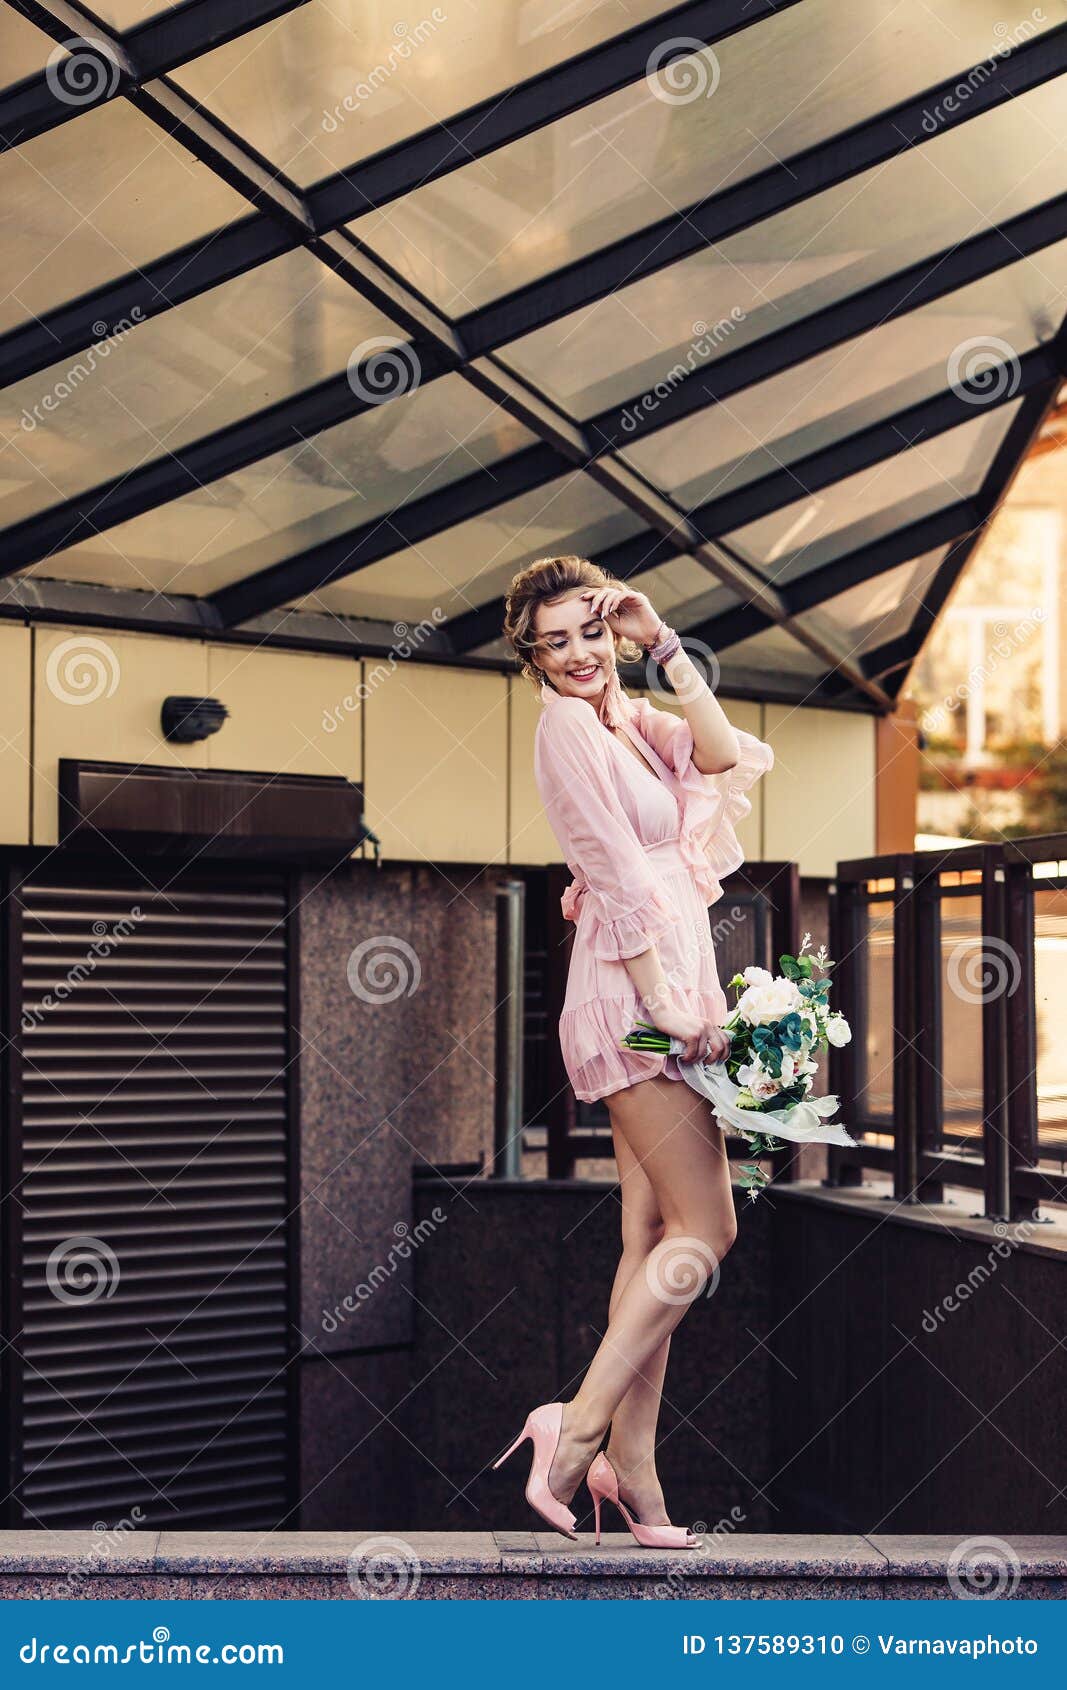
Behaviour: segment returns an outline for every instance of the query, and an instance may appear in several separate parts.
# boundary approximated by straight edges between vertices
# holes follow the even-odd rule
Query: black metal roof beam
[[[117,324],[146,321],[301,246],[298,234],[255,212],[201,240],[194,241],[138,270],[111,281],[0,336],[0,389],[60,362],[74,358],[92,344],[107,339]]]
[[[328,614],[290,610],[261,617],[239,629],[222,628],[203,599],[171,597],[139,589],[114,589],[88,583],[19,577],[0,585],[0,620],[45,625],[71,625],[150,633],[235,646],[325,653],[370,661],[395,658],[395,632],[391,624]],[[733,697],[802,702],[799,688],[790,685],[788,676],[736,669],[724,676],[722,691]],[[454,653],[444,632],[427,627],[409,661],[499,673],[498,662]],[[844,699],[815,697],[829,706],[850,710],[867,709],[864,696],[852,689]],[[813,695],[809,683],[804,683],[803,698],[810,702]]]
[[[581,430],[541,394],[491,358],[463,366],[459,373],[485,396],[538,435],[549,451],[535,458],[519,453],[514,491],[523,491],[588,464],[590,450]],[[242,621],[316,589],[397,549],[395,544],[382,551],[382,524],[375,523],[365,532],[329,549],[316,548],[220,591],[213,599],[228,624]],[[646,522],[662,534],[677,534],[684,549],[699,555],[711,572],[743,591],[761,596],[774,616],[774,593],[755,574],[715,547],[714,554],[688,526],[684,514],[626,465],[606,455],[591,467],[597,480],[621,502],[640,512]],[[421,501],[406,518],[397,513],[389,520],[397,525],[409,520],[425,539],[431,531],[422,521],[437,521],[439,528],[450,526],[464,514],[451,492]],[[480,501],[493,500],[493,481],[502,482],[508,472],[498,463],[484,477],[471,477],[458,484],[461,496],[470,494]]]
[[[425,496],[307,550],[215,593],[212,605],[224,625],[235,625],[260,612],[267,600],[282,604],[374,563],[406,547],[414,546],[458,521],[490,511],[506,501],[569,471],[570,462],[548,444],[538,444]]]
[[[56,506],[7,531],[2,572],[22,567],[241,468],[369,408],[369,402],[358,399],[347,378],[335,377],[177,451]],[[534,448],[518,454],[513,465],[497,464],[415,504],[388,521],[374,521],[351,534],[327,541],[266,570],[247,594],[237,585],[222,600],[235,621],[243,600],[259,605],[261,591],[280,593],[276,603],[362,567],[564,473],[569,464],[558,453]],[[975,402],[983,400],[983,377],[913,406],[688,514],[699,537],[710,540],[973,417]],[[1050,379],[1055,370],[1051,352],[1038,348],[1022,357],[1015,373],[1005,367],[1003,381],[984,378],[993,393],[987,404],[999,404]],[[656,548],[661,559],[689,550],[682,540],[647,531],[630,541],[635,569],[653,567],[645,558]],[[442,354],[429,339],[418,354],[420,382],[433,380],[462,357],[455,345]],[[384,309],[396,308],[396,283],[383,271],[369,280],[363,254],[357,280]],[[474,611],[454,633],[467,651],[482,643],[486,616]],[[422,312],[414,321],[437,337],[447,337],[447,325],[428,321]],[[344,236],[333,237],[338,270],[345,274]],[[504,613],[502,600],[484,609]]]
[[[642,77],[650,55],[672,37],[711,44],[789,8],[800,0],[695,0],[600,45],[575,60],[551,68],[329,179],[308,192],[316,229],[323,233],[421,183],[438,178]],[[124,320],[135,302],[145,316],[158,314],[298,244],[292,237],[285,244],[268,219],[260,215],[239,226],[240,240],[226,239],[230,231],[212,234],[49,313],[40,321],[0,337],[0,386],[81,351],[100,338],[98,324]],[[184,44],[171,41],[179,20],[169,12],[124,38],[92,26],[92,38],[121,44],[133,38],[137,65],[165,69],[162,46],[172,55]],[[23,104],[9,109],[13,141],[28,139],[34,101],[28,84],[16,92]],[[236,0],[193,0],[197,14],[218,7],[221,16],[237,11]],[[138,72],[131,63],[121,84],[108,92],[108,98],[135,86]],[[29,16],[32,0],[8,0]],[[159,31],[158,67],[151,56]],[[103,81],[113,80],[109,59]]]
[[[585,469],[621,503],[638,512],[646,523],[667,538],[680,538],[684,549],[707,568],[711,576],[763,604],[771,620],[785,622],[786,616],[777,592],[745,564],[719,545],[703,541],[672,502],[647,483],[631,467],[607,453],[590,465],[588,444],[579,428],[535,389],[491,358],[484,358],[465,366],[460,372],[467,381],[535,433],[572,468]],[[314,591],[324,583],[305,559],[298,572],[285,572],[285,564],[236,583],[212,596],[211,602],[227,626],[279,607],[290,599]],[[843,673],[884,708],[885,696],[821,630],[805,629],[796,636]],[[351,574],[349,566],[337,572]]]
[[[980,521],[975,503],[963,500],[895,529],[873,542],[862,539],[864,523],[842,531],[842,552],[828,563],[777,587],[792,617],[801,614],[851,586],[885,572],[937,546],[951,543]],[[719,651],[766,629],[772,624],[755,604],[748,603],[684,630],[687,637],[706,641]]]
[[[279,401],[263,411],[100,484],[3,531],[0,553],[0,576],[7,575],[88,539],[183,495],[191,493],[287,447],[299,446],[309,437],[376,406],[366,384],[361,398],[345,375],[337,375],[294,397]],[[448,367],[432,347],[423,347],[419,356],[422,378],[428,384]]]
[[[978,279],[1067,235],[1067,193],[963,243],[721,359],[714,370],[691,377],[665,398],[647,420],[649,432],[717,401],[919,305]],[[48,510],[9,531],[4,563],[17,568],[257,460],[302,436],[327,428],[363,410],[346,381],[337,379],[291,397],[204,440]],[[949,428],[973,413],[963,390],[941,394],[690,513],[692,523],[702,538],[716,538],[816,490]],[[429,340],[418,344],[424,381],[461,362],[464,352],[447,323],[412,294],[403,298],[397,278],[343,231],[309,242],[313,251],[381,309],[395,313],[410,328],[448,346],[449,358],[435,353]],[[997,389],[1006,398],[1048,377],[1046,354],[1035,350],[1022,358],[1018,382]],[[608,445],[605,417],[618,420],[618,409],[594,419],[583,430],[595,457]],[[276,567],[300,575],[301,557]],[[286,427],[285,407],[292,409],[292,428]],[[297,244],[295,236],[279,238],[287,247]]]
[[[659,222],[487,304],[460,319],[457,326],[473,353],[495,347],[591,304],[598,299],[877,166],[930,139],[929,111],[940,106],[943,117],[932,133],[941,134],[1041,85],[1067,69],[1067,24],[1021,44],[999,60],[992,76],[987,63],[966,69],[921,94],[793,156],[728,189],[674,213]],[[958,87],[971,82],[967,101],[958,99]]]
[[[649,248],[643,270],[637,253],[613,247],[533,285],[539,297],[520,309],[523,291],[464,319],[465,341],[475,350],[486,350],[597,297],[654,270],[731,232],[731,216],[739,229],[772,214],[792,182],[792,161],[702,205],[678,214],[632,240]],[[39,325],[29,325],[0,339],[0,386],[84,349],[100,336],[94,324],[125,319],[131,300],[152,316],[268,259],[281,249],[278,232],[262,217],[242,225],[240,255],[217,233],[47,314]],[[1010,96],[1039,85],[1064,67],[1064,28],[1016,48],[1001,64],[997,81],[982,83],[968,102],[954,101],[937,132],[970,119]],[[710,14],[720,7],[689,6],[655,22],[657,43],[667,20],[692,39],[718,39]],[[441,155],[433,171],[438,176],[467,162],[472,152],[457,150],[449,140],[451,126],[433,129],[400,145],[404,149],[436,145]],[[635,80],[643,71],[644,34],[631,34],[585,55],[587,75],[592,71],[591,61],[617,49],[630,54],[623,82]],[[898,114],[890,112],[865,125],[896,151],[930,138],[919,123],[899,136],[893,127]],[[826,145],[835,153],[824,161],[825,181],[819,178],[812,192],[850,175],[847,136]],[[956,87],[958,76],[897,111],[920,112]],[[547,99],[544,85],[561,72],[555,69],[532,81],[541,99]],[[361,191],[365,210],[379,192],[368,177]],[[494,135],[497,147],[518,135],[480,130],[482,142]],[[589,264],[599,267],[593,285],[576,285]],[[762,210],[758,196],[763,183],[778,194]],[[323,203],[310,193],[317,228],[322,229]],[[551,101],[543,106],[541,122],[562,114]],[[381,169],[392,154],[367,162]],[[719,207],[719,225],[709,223],[714,207]],[[670,243],[659,246],[676,222]],[[734,196],[743,192],[747,202],[741,206]],[[493,149],[479,145],[477,157]],[[599,85],[594,99],[610,89]]]
[[[186,0],[123,33],[102,25],[89,14],[71,5],[24,0],[6,0],[12,8],[64,46],[73,47],[79,78],[76,101],[62,99],[63,66],[24,80],[0,97],[0,152],[22,144],[146,82],[304,4],[308,0]],[[86,74],[96,70],[96,80],[86,80]]]
[[[693,51],[697,45],[711,45],[789,9],[799,0],[701,0],[678,7],[519,83],[319,183],[308,192],[318,229],[334,228],[486,156],[637,81],[647,73],[649,60],[674,39]]]
[[[4,531],[0,575],[9,574],[258,461],[373,407],[379,401],[374,381],[351,380],[346,372],[284,399],[199,440],[83,492]],[[410,346],[416,384],[428,383],[461,363],[465,354],[450,325],[381,264],[363,254],[347,233],[338,232],[309,242],[317,255],[364,297],[388,311],[395,322],[418,337]],[[279,224],[310,235],[303,203],[293,189],[264,175],[255,158],[245,155],[228,134],[163,79],[130,95],[132,99],[197,157],[210,164],[250,198],[262,198]]]
[[[1002,366],[1006,380],[1001,383],[994,368],[986,373],[994,392],[984,400],[983,376],[938,394],[716,500],[695,508],[687,514],[694,528],[708,540],[723,536],[759,518],[974,418],[976,401],[991,409],[1047,383],[1056,364],[1052,352],[1041,347],[1023,356],[1015,370]],[[865,545],[777,590],[793,615],[900,561],[895,545]],[[681,541],[644,530],[598,558],[601,566],[621,580],[648,570],[687,552]],[[459,649],[471,650],[493,637],[485,628],[499,628],[505,608],[501,597],[448,624]],[[752,609],[749,623],[739,620],[740,638],[771,625],[773,620]],[[751,608],[746,605],[731,613],[739,618]],[[965,507],[970,521],[976,520],[973,505]],[[954,529],[953,538],[966,524],[967,518]]]
[[[807,361],[1016,263],[1067,237],[1067,196],[1065,192],[1007,221],[907,267],[874,284],[716,359],[708,368],[693,371],[656,399],[655,407],[642,406],[642,393],[589,419],[584,425],[592,440],[607,449],[628,444],[786,372]]]
[[[971,379],[900,410],[884,420],[845,435],[823,447],[729,493],[698,506],[689,513],[694,526],[707,538],[726,535],[850,476],[873,467],[975,419],[979,409],[986,414],[1048,383],[1057,368],[1051,350],[1038,346],[1010,364],[993,365]]]
[[[722,544],[703,540],[681,510],[620,459],[609,453],[588,461],[588,444],[582,431],[568,422],[559,440],[562,449],[571,451],[575,464],[630,509],[641,515],[651,529],[678,546],[708,570],[709,576],[762,606],[767,619],[787,627],[801,643],[827,660],[828,666],[844,673],[883,709],[889,704],[883,690],[864,675],[832,637],[819,628],[790,626],[787,607],[775,586]],[[470,365],[464,373],[470,379],[485,380],[487,392],[491,385],[499,401],[529,427],[542,434],[553,431],[541,413],[548,405],[540,395],[533,404],[526,385],[489,358]]]

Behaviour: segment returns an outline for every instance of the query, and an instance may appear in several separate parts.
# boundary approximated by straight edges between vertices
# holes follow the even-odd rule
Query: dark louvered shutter
[[[290,1035],[287,900],[285,877],[262,872],[171,878],[162,865],[153,885],[93,870],[77,878],[54,857],[19,886],[10,917],[10,1009],[21,1023],[8,1079],[9,1348],[4,1367],[18,1524],[84,1527],[126,1519],[135,1505],[147,1526],[270,1527],[280,1523],[292,1501],[290,1466]]]

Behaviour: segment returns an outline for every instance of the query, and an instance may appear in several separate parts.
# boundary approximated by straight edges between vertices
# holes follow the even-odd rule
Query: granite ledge
[[[743,1534],[691,1551],[643,1550],[625,1533],[606,1533],[599,1548],[590,1540],[574,1544],[552,1533],[517,1532],[273,1533],[148,1531],[124,1534],[105,1546],[93,1532],[0,1531],[0,1580],[33,1573],[50,1579],[75,1573],[95,1580],[124,1580],[147,1574],[184,1578],[208,1575],[269,1579],[347,1575],[350,1557],[362,1550],[416,1563],[425,1579],[498,1575],[508,1579],[563,1578],[593,1574],[602,1578],[659,1579],[676,1573],[695,1580],[875,1581],[887,1579],[942,1580],[968,1537],[883,1535]],[[993,1541],[1007,1546],[1023,1580],[1067,1579],[1067,1537],[1006,1536]]]

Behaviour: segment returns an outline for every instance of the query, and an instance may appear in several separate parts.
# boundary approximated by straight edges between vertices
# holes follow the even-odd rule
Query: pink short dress
[[[563,895],[562,910],[575,928],[559,1036],[563,1061],[577,1100],[590,1102],[660,1073],[681,1082],[676,1057],[629,1051],[618,1044],[638,1020],[651,1019],[623,961],[655,945],[676,997],[696,1012],[721,1025],[730,1006],[719,980],[707,908],[724,894],[721,879],[745,860],[735,826],[752,808],[746,792],[774,763],[771,746],[736,728],[741,757],[734,767],[718,775],[703,775],[692,764],[693,736],[688,721],[643,699],[631,700],[616,683],[610,710],[544,685],[541,690],[543,707],[535,738],[534,773],[546,814],[574,879]],[[605,723],[618,720],[649,762],[644,767]]]

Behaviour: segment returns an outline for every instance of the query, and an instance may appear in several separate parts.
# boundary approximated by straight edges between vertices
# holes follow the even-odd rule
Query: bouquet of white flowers
[[[813,1054],[829,1045],[842,1047],[852,1039],[846,1017],[828,1008],[830,960],[823,949],[809,953],[811,935],[806,933],[798,956],[781,955],[779,977],[760,967],[750,966],[727,983],[739,991],[738,1001],[723,1026],[732,1038],[729,1055],[720,1062],[679,1063],[680,1072],[690,1087],[709,1099],[723,1128],[747,1139],[753,1160],[741,1168],[741,1182],[753,1201],[768,1181],[755,1158],[783,1147],[779,1141],[851,1145],[855,1143],[843,1126],[826,1121],[840,1106],[837,1096],[809,1096],[818,1067]],[[678,1055],[685,1044],[641,1021],[620,1043],[629,1048]]]

